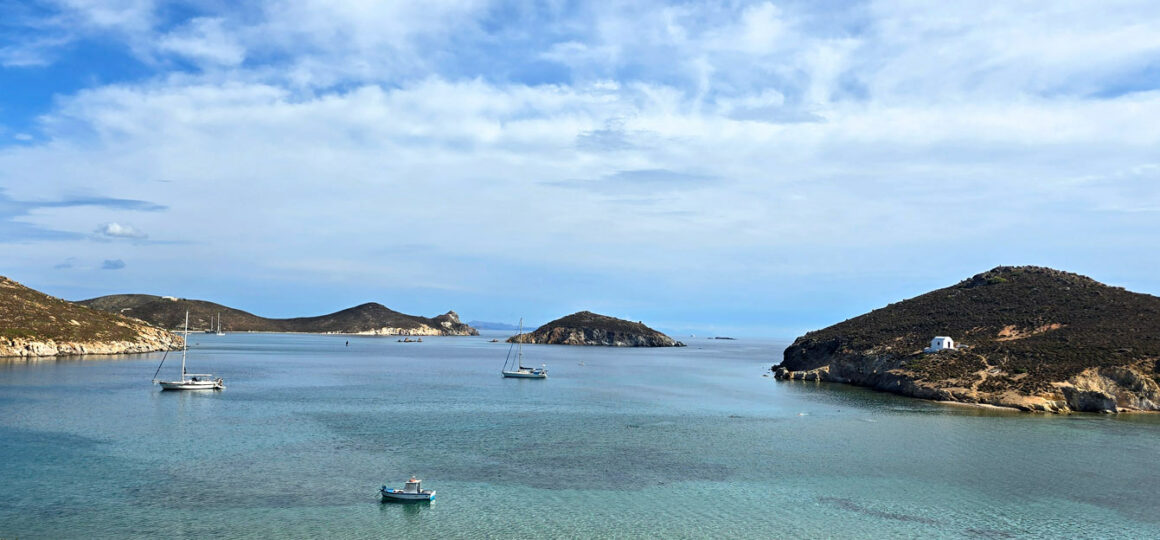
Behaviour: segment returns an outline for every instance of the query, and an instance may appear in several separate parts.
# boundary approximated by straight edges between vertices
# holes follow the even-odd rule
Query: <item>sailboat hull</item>
[[[547,372],[542,370],[529,371],[509,371],[505,370],[501,372],[504,378],[524,378],[545,379],[547,376]]]
[[[206,381],[190,381],[159,381],[158,383],[162,390],[217,390],[224,389],[224,384],[216,380]]]

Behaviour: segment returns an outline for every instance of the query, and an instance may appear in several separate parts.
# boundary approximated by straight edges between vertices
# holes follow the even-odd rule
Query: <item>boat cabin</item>
[[[932,353],[944,350],[955,350],[956,347],[952,338],[944,336],[937,336],[932,339],[929,347],[923,350],[927,353]]]

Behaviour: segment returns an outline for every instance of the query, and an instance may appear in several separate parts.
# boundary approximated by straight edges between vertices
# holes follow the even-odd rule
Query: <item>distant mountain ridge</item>
[[[507,323],[471,320],[467,323],[468,325],[481,330],[518,330],[521,328],[516,324],[511,324]]]
[[[1160,298],[1105,285],[1085,276],[1042,267],[997,267],[951,286],[908,299],[799,337],[784,353],[783,361],[774,368],[777,378],[845,382],[921,398],[1012,407],[1032,411],[1081,411],[1160,410]],[[936,336],[952,337],[960,347],[933,353],[923,352]]]
[[[478,335],[478,330],[461,322],[454,311],[430,318],[399,313],[373,301],[325,315],[284,319],[266,318],[251,313],[208,301],[138,294],[122,294],[105,296],[76,302],[78,304],[139,319],[154,325],[172,329],[181,328],[188,309],[191,330],[213,330],[220,314],[221,330],[229,332],[284,332],[395,335]]]
[[[141,353],[181,348],[183,342],[181,337],[131,318],[92,309],[36,291],[0,275],[0,356],[36,357],[66,355]]]
[[[506,341],[536,344],[550,344],[629,347],[683,347],[684,344],[644,325],[640,322],[634,322],[585,311],[581,311],[550,322],[529,333],[513,336]]]

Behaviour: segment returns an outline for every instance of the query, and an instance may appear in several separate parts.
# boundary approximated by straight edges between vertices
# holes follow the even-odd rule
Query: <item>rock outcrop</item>
[[[848,383],[919,398],[1010,407],[1026,411],[1077,412],[1160,411],[1160,298],[1107,286],[1082,276],[1045,268],[1029,267],[999,267],[952,286],[886,307],[798,338],[784,353],[782,362],[772,368],[778,379]],[[960,348],[924,354],[923,349],[934,336],[953,336],[960,344]]]
[[[67,355],[95,355],[137,353],[181,349],[183,342],[182,337],[127,317],[91,309],[35,291],[7,278],[0,277],[0,356],[13,357],[43,357]]]
[[[586,311],[582,311],[548,323],[529,333],[513,336],[506,341],[540,344],[634,347],[680,347],[684,344],[644,325],[640,322],[633,322],[597,314]]]

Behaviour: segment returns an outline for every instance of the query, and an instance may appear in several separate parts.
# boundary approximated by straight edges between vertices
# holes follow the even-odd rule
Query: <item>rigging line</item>
[[[516,341],[513,341],[511,345],[509,346],[509,350],[505,359],[504,369],[507,369],[509,362],[510,364],[511,355],[512,351],[516,345]]]
[[[161,362],[158,367],[152,380],[156,380],[158,374],[160,370],[163,365],[169,351],[167,350],[166,350],[163,355]]]

